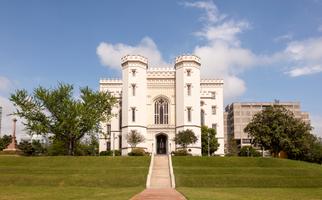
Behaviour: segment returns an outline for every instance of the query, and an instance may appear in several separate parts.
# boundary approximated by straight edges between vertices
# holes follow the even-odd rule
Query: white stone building
[[[100,91],[109,91],[118,99],[119,103],[112,110],[113,117],[108,123],[102,124],[105,134],[100,135],[99,150],[103,151],[111,149],[121,150],[122,155],[126,155],[131,149],[126,139],[126,135],[131,131],[137,131],[145,137],[145,141],[136,146],[144,148],[147,152],[159,154],[166,154],[176,150],[180,146],[176,146],[173,140],[177,132],[191,128],[199,140],[195,144],[188,146],[188,150],[194,155],[201,155],[201,124],[216,128],[218,140],[220,144],[219,149],[214,153],[218,155],[224,155],[223,99],[223,80],[219,79],[200,79],[200,72],[201,65],[200,60],[197,56],[189,55],[178,56],[175,60],[174,68],[149,68],[147,59],[138,55],[127,55],[121,59],[122,75],[122,80],[108,79],[104,79],[100,80]]]

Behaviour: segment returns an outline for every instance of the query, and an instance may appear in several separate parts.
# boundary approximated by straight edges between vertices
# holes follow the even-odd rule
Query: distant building
[[[200,74],[201,62],[199,57],[191,55],[178,56],[175,61],[174,67],[168,68],[150,68],[147,59],[141,56],[128,55],[122,58],[120,66],[122,70],[122,79],[118,80],[104,79],[100,81],[100,91],[108,91],[118,99],[118,104],[112,110],[113,116],[109,123],[103,123],[102,126],[105,133],[100,135],[99,144],[99,150],[103,151],[116,149],[122,151],[122,155],[126,155],[132,149],[126,139],[126,135],[131,132],[137,131],[145,137],[145,141],[139,144],[138,147],[144,148],[147,152],[159,154],[168,154],[177,149],[177,147],[173,140],[176,134],[180,131],[190,129],[196,134],[198,141],[194,144],[188,146],[188,151],[195,155],[201,155],[201,125],[205,125],[216,129],[218,141],[220,145],[215,155],[224,155],[223,105],[223,80],[219,79],[201,79]]]
[[[300,102],[280,102],[277,101],[273,102],[240,102],[231,104],[226,106],[224,116],[224,120],[225,142],[225,146],[227,146],[227,142],[231,137],[235,140],[240,147],[252,144],[251,143],[251,139],[248,134],[244,132],[244,129],[247,125],[252,119],[254,115],[269,106],[278,105],[284,106],[285,108],[294,113],[295,117],[304,121],[310,124],[309,115],[307,112],[302,112],[300,106]]]

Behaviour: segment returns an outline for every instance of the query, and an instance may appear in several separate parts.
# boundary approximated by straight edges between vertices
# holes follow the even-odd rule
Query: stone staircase
[[[170,175],[169,164],[168,155],[156,155],[154,158],[153,169],[152,167],[151,183],[150,187],[153,188],[171,188],[171,179]]]

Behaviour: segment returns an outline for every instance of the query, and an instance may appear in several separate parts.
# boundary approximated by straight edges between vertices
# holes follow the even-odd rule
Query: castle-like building
[[[128,55],[121,58],[122,76],[122,80],[108,79],[104,79],[100,80],[100,91],[108,91],[118,99],[118,104],[112,110],[113,116],[109,122],[104,122],[102,126],[105,133],[100,135],[99,146],[99,151],[114,150],[121,150],[122,155],[127,155],[131,148],[127,141],[126,135],[134,130],[144,136],[145,141],[137,145],[137,147],[142,147],[148,152],[156,154],[167,154],[180,148],[173,140],[176,134],[180,131],[190,129],[194,132],[198,139],[196,143],[188,146],[188,151],[194,155],[201,155],[201,124],[216,129],[218,141],[220,145],[215,155],[224,155],[224,138],[223,115],[223,79],[200,79],[200,72],[201,64],[199,56],[189,55],[178,56],[175,60],[174,68],[150,68],[146,58],[138,55]]]

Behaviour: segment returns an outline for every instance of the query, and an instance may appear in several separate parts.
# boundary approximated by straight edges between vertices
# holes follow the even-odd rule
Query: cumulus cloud
[[[310,38],[305,40],[297,41],[292,41],[288,43],[284,51],[277,53],[279,55],[279,59],[287,62],[289,66],[287,71],[285,73],[292,77],[314,74],[322,72],[322,37],[315,38]]]
[[[154,41],[150,38],[148,37],[144,37],[140,42],[140,43],[134,46],[129,45],[121,43],[115,44],[113,44],[105,42],[100,43],[98,47],[96,52],[99,57],[102,64],[115,69],[120,69],[120,67],[121,57],[122,57],[129,54],[137,55],[141,55],[147,57],[149,62],[149,65],[153,67],[162,67],[170,65],[166,62],[164,60]]]
[[[184,2],[183,5],[187,7],[191,7],[201,9],[205,11],[205,15],[203,15],[201,19],[211,23],[217,22],[222,20],[227,16],[223,14],[220,14],[216,5],[211,1],[197,1],[195,2]]]
[[[284,72],[292,77],[296,77],[300,76],[313,74],[322,72],[322,66],[320,65],[314,65],[316,66],[295,67],[291,70],[286,72]]]
[[[243,71],[254,66],[257,61],[257,56],[249,49],[242,47],[241,40],[239,39],[239,35],[250,28],[249,22],[245,20],[238,20],[230,19],[228,15],[220,13],[215,4],[211,1],[199,1],[195,3],[188,3],[186,4],[196,8],[205,9],[208,22],[204,23],[204,26],[201,31],[196,32],[196,36],[206,41],[204,45],[195,47],[193,53],[201,57],[202,65],[201,73],[203,77],[210,78],[224,78],[224,95],[226,100],[230,100],[243,94],[247,88],[245,83],[242,79],[238,77]],[[208,17],[210,16],[216,16],[214,17]]]

